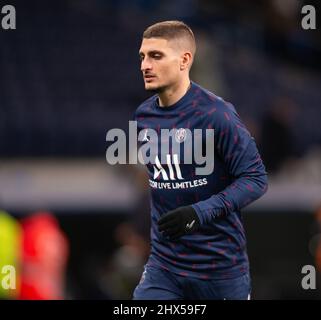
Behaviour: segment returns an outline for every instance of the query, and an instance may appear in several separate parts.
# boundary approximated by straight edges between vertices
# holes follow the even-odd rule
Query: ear
[[[181,55],[180,70],[182,71],[186,69],[188,69],[192,62],[192,56],[191,52],[185,52]]]

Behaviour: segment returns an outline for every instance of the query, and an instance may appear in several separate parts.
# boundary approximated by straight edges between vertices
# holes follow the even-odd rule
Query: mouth
[[[144,80],[147,82],[149,82],[156,78],[156,76],[152,75],[144,75]]]

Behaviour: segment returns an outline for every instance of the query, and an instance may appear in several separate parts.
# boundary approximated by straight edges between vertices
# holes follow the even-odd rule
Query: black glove
[[[175,240],[186,234],[187,234],[195,230],[200,226],[200,222],[197,214],[192,206],[184,206],[168,212],[161,216],[158,222],[158,230],[163,233],[164,236],[168,236],[171,240]]]

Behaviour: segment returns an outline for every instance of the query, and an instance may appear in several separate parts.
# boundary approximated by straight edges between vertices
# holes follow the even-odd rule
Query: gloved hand
[[[161,216],[158,222],[158,230],[163,233],[164,236],[168,236],[171,240],[175,240],[186,234],[187,234],[195,230],[200,226],[200,222],[197,214],[192,206],[184,206],[168,212]]]

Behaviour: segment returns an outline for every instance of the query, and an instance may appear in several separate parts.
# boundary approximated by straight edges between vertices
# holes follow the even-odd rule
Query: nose
[[[149,60],[145,58],[143,60],[142,58],[141,65],[141,71],[144,72],[148,70],[151,70],[152,68],[152,66]]]

